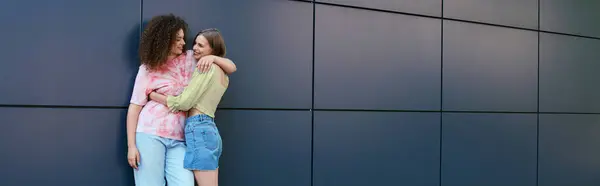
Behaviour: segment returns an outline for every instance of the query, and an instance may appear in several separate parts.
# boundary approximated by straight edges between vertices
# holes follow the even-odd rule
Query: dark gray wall
[[[600,185],[600,89],[596,80],[600,79],[600,2],[590,0],[333,0],[301,1],[279,0],[182,0],[170,1],[148,0],[129,1],[33,0],[33,1],[0,1],[0,30],[5,37],[0,46],[1,65],[0,74],[0,123],[4,125],[0,137],[0,185],[13,186],[40,185],[133,185],[132,171],[126,164],[125,114],[138,62],[136,50],[141,24],[156,15],[172,12],[186,18],[191,26],[191,35],[203,28],[216,27],[222,31],[228,45],[229,56],[239,66],[219,110],[217,122],[225,141],[220,183],[224,186],[258,185],[267,186],[407,185],[416,186],[587,186]]]

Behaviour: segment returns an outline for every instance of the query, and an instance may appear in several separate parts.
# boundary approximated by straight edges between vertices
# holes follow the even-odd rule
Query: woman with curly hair
[[[184,52],[185,42],[185,34],[188,28],[187,23],[181,18],[170,14],[153,17],[143,31],[140,43],[139,53],[141,61],[137,74],[127,114],[127,127],[128,159],[129,165],[134,169],[135,185],[140,186],[165,186],[165,179],[169,186],[194,186],[194,180],[193,173],[189,170],[185,169],[183,165],[186,148],[183,129],[186,113],[181,111],[171,112],[168,107],[157,102],[148,100],[148,94],[153,91],[166,95],[175,96],[180,94],[189,81],[196,67],[195,61],[185,59],[193,59],[191,52]],[[213,63],[222,67],[224,71],[229,72],[235,71],[235,65],[230,60],[223,58],[204,59],[202,63]]]

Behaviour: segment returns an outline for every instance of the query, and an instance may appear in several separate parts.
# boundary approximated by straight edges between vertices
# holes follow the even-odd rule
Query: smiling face
[[[195,43],[193,47],[194,54],[193,55],[196,60],[200,59],[202,57],[213,54],[213,49],[206,38],[206,37],[201,34],[199,34],[195,39]]]
[[[202,31],[198,33],[194,41],[194,47],[193,45],[194,54],[193,56],[197,59],[201,58],[208,55],[212,55],[220,57],[225,57],[226,51],[224,40],[220,33],[217,29],[212,28],[208,29]]]
[[[183,29],[180,29],[176,34],[173,40],[171,48],[170,54],[176,56],[182,54],[185,44],[184,33]]]
[[[143,33],[141,34],[138,52],[141,63],[146,66],[148,70],[152,71],[159,70],[173,58],[182,54],[185,44],[185,35],[188,27],[186,22],[180,17],[170,14],[154,16],[144,27]]]

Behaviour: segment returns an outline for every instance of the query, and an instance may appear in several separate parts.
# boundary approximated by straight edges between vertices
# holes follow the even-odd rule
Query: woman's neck
[[[169,61],[174,59],[179,55],[173,54],[169,54],[171,55],[167,56],[167,61]]]

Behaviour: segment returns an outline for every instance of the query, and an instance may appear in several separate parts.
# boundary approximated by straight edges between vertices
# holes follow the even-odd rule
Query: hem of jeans
[[[218,165],[216,168],[212,169],[208,169],[196,168],[184,167],[185,169],[193,171],[195,170],[198,171],[216,171],[219,167]]]

